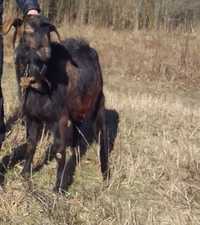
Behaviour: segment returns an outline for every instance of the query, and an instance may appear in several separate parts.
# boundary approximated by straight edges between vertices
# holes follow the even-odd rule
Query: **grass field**
[[[200,37],[198,32],[193,34],[142,32],[122,32],[90,27],[66,27],[61,29],[62,36],[83,36],[99,51],[105,84],[106,106],[110,113],[107,123],[112,124],[113,136],[117,130],[115,142],[110,161],[112,172],[110,184],[108,188],[103,187],[99,166],[98,155],[98,145],[93,144],[83,158],[76,171],[74,182],[65,197],[54,194],[52,190],[55,179],[56,162],[54,162],[32,176],[33,186],[31,191],[20,176],[20,166],[9,172],[6,181],[6,190],[0,194],[0,225],[131,225],[200,225],[200,106],[199,72],[200,68]],[[6,45],[5,69],[4,73],[3,86],[5,101],[6,119],[9,120],[18,104],[16,84],[11,54],[10,39],[9,36]],[[0,155],[10,152],[13,147],[23,142],[25,135],[24,129],[19,120],[11,124],[6,140],[2,148]],[[39,145],[36,160],[40,157],[48,140],[45,136]],[[116,122],[119,116],[119,123]]]

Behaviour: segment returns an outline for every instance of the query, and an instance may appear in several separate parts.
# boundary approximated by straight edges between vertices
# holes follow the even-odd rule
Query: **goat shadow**
[[[64,173],[64,177],[66,180],[67,188],[73,183],[74,179],[74,175],[76,170],[76,166],[78,162],[86,153],[88,149],[88,144],[91,144],[98,140],[96,138],[92,124],[93,123],[84,122],[80,128],[80,138],[78,138],[79,142],[75,143],[74,147],[79,146],[80,154],[79,152],[79,157],[77,160],[77,154],[73,154],[68,157]],[[5,176],[7,169],[11,169],[19,162],[23,161],[26,150],[26,143],[21,146],[16,147],[10,154],[3,157],[0,163],[0,185],[4,185]],[[114,148],[114,143],[118,132],[119,116],[118,112],[115,110],[106,109],[105,116],[106,114],[106,125],[108,133],[109,147],[110,153]],[[33,173],[41,170],[45,164],[47,164],[55,158],[53,157],[47,162],[45,159],[49,158],[51,148],[49,147],[44,154],[44,159],[33,168]],[[7,122],[7,130],[11,125],[16,119],[18,114],[17,113]],[[87,141],[83,138],[83,137],[87,137]]]

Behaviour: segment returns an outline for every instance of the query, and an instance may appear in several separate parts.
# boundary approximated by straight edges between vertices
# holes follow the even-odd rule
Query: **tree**
[[[50,21],[51,22],[52,22],[56,21],[57,13],[57,1],[53,0],[49,0],[48,9],[48,17]]]

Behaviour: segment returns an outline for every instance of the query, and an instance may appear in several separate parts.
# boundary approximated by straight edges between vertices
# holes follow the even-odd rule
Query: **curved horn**
[[[0,33],[3,35],[7,35],[11,29],[13,25],[15,28],[16,28],[22,25],[23,24],[23,20],[22,20],[18,18],[15,19],[11,21],[8,21],[10,22],[6,25],[4,24],[2,28],[4,28],[1,30],[4,30]]]
[[[61,37],[58,31],[57,30],[56,28],[54,31],[56,34],[58,38],[59,42],[63,41],[61,39]]]
[[[49,23],[50,32],[55,32],[55,34],[56,34],[59,41],[60,43],[61,41],[61,37],[58,31],[54,25],[50,24]]]
[[[17,28],[14,32],[12,41],[13,49],[15,49],[15,45],[17,38],[18,29]]]

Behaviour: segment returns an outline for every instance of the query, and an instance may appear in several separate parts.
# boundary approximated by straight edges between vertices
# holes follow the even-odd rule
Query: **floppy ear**
[[[49,27],[49,32],[52,33],[50,32],[55,32],[60,43],[61,41],[61,37],[58,31],[54,25],[50,24],[48,25]]]
[[[8,34],[12,27],[15,27],[16,29],[22,25],[23,24],[23,20],[19,18],[15,18],[15,19],[8,22],[8,24],[5,23],[3,26],[3,29],[2,34],[4,35]]]

